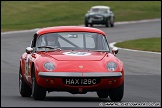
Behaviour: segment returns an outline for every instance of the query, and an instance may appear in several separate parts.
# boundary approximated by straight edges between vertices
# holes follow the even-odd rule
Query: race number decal
[[[91,55],[91,53],[85,52],[64,52],[63,54],[71,56],[86,56]]]
[[[28,79],[29,71],[30,71],[29,58],[31,54],[28,54],[26,59],[25,62],[25,74],[27,81]]]

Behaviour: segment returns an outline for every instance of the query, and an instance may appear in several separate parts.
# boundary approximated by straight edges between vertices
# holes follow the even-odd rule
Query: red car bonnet
[[[78,60],[98,60],[96,61],[101,60],[106,56],[107,53],[105,52],[90,52],[86,51],[88,52],[84,52],[83,53],[87,53],[84,55],[79,55],[76,53],[82,53],[82,52],[77,52],[73,51],[69,52],[71,51],[62,51],[58,52],[52,52],[44,53],[47,55],[57,60],[61,61],[65,61]],[[72,53],[74,54],[69,54]]]

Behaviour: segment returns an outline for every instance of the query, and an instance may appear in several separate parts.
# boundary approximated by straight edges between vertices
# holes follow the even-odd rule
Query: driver
[[[59,48],[60,46],[59,42],[58,41],[58,34],[52,34],[54,33],[47,35],[46,39],[47,41],[47,46],[52,46],[56,48]]]

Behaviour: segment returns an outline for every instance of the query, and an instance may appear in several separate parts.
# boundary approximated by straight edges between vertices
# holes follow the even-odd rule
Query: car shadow
[[[104,99],[105,98],[91,97],[78,97],[80,96],[76,97],[62,96],[50,96],[46,97],[43,101],[64,101],[69,102],[67,101],[72,102],[102,102],[100,101],[105,102],[110,102],[112,101],[108,98]]]
[[[93,28],[104,28],[111,29],[115,27],[116,26],[112,27],[107,27],[104,25],[93,25],[92,29]],[[87,26],[90,27],[92,26]]]

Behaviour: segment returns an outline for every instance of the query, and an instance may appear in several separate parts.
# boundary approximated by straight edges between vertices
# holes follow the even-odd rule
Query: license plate
[[[99,83],[100,79],[98,78],[63,78],[63,83],[67,85],[71,85],[80,86],[85,85],[83,86],[90,85],[95,85]]]

